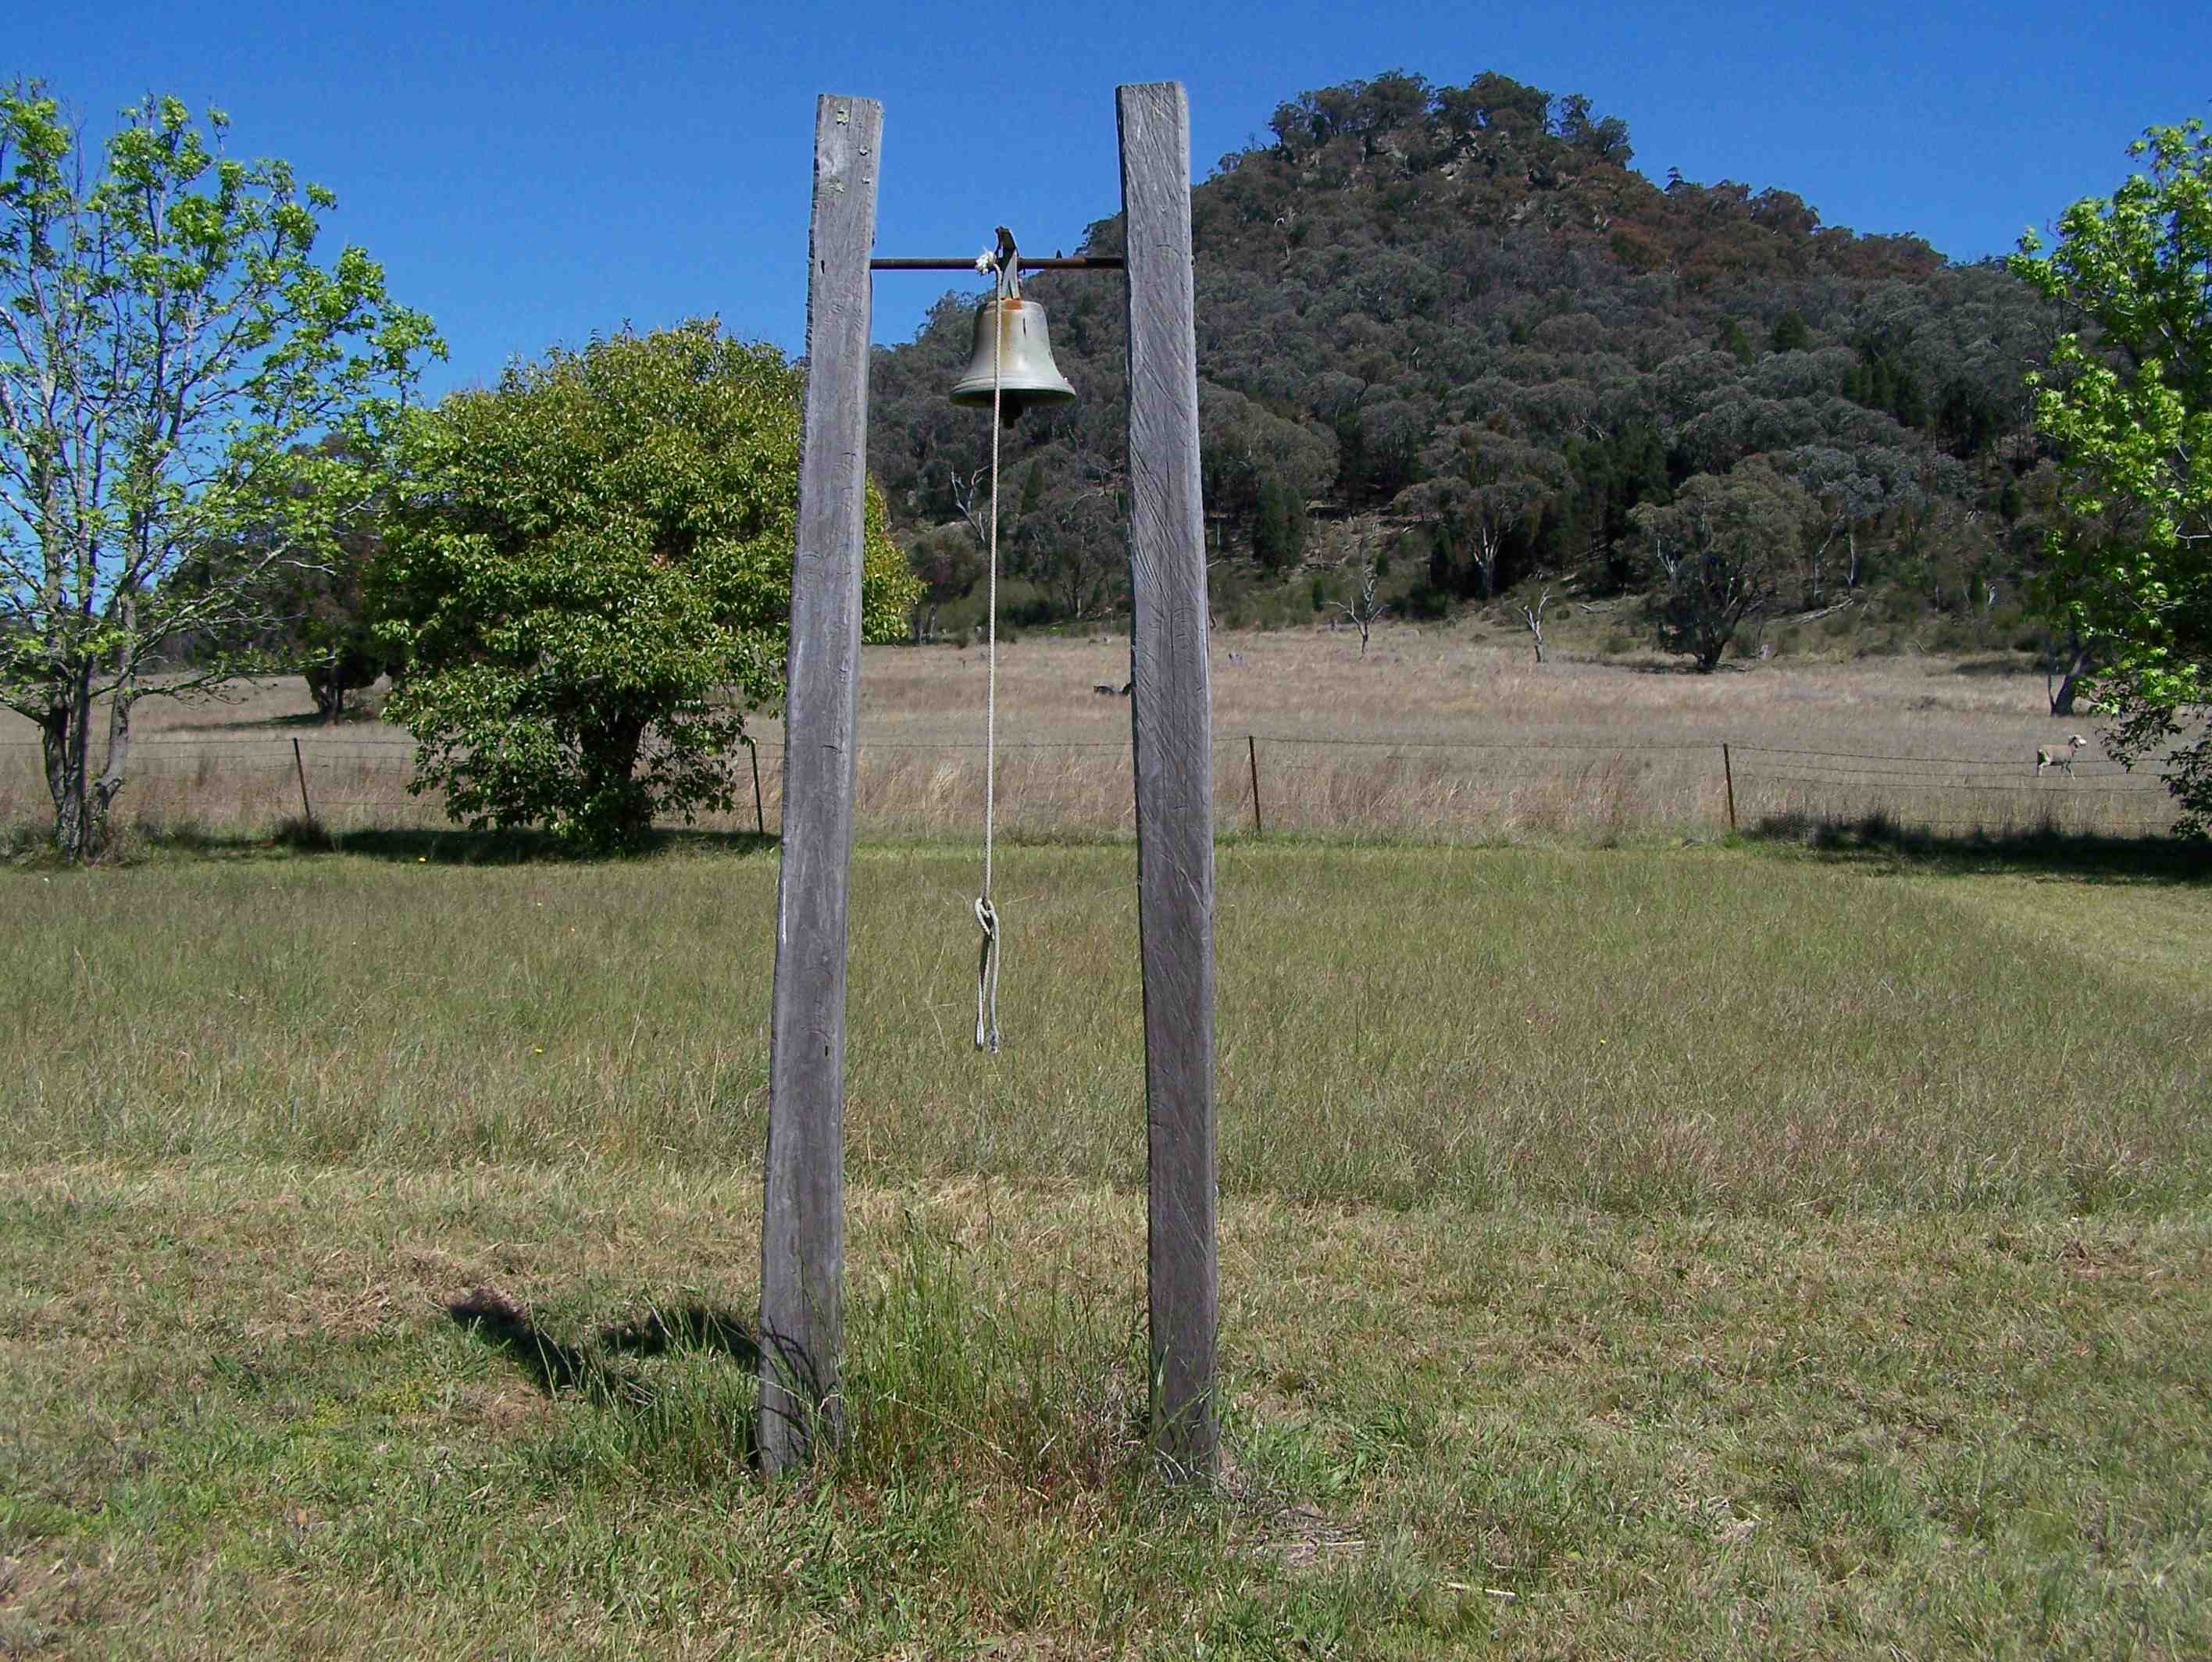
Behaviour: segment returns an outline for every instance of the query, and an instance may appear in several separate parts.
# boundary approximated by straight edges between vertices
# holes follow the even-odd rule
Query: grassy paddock
[[[2070,773],[2034,774],[2035,749],[2089,726],[2049,718],[2043,679],[2005,662],[1918,655],[1837,664],[1784,659],[1698,677],[1657,659],[1562,653],[1538,667],[1517,635],[1462,622],[1449,628],[1386,626],[1364,660],[1351,634],[1309,630],[1214,637],[1215,812],[1224,828],[1252,823],[1249,735],[1257,735],[1261,815],[1267,829],[1446,842],[1601,844],[1717,831],[1728,822],[1721,744],[1735,744],[1737,810],[1745,826],[1776,815],[1852,821],[1871,812],[1942,828],[2158,834],[2172,825],[2172,804],[2154,779],[2124,775],[2092,743]],[[260,836],[301,810],[291,739],[300,740],[314,815],[337,831],[441,824],[440,804],[405,795],[411,755],[404,734],[372,721],[328,728],[314,722],[301,682],[242,682],[218,703],[143,705],[131,780],[117,810],[125,831]],[[1017,836],[1124,838],[1133,832],[1127,702],[1094,691],[1127,679],[1127,641],[1098,639],[1029,639],[1003,648],[1000,670],[1000,824]],[[868,647],[863,658],[857,816],[866,834],[902,838],[973,835],[981,804],[982,653],[973,649]],[[31,728],[0,712],[0,826],[50,823]],[[758,722],[764,822],[780,818],[781,731]],[[732,766],[737,810],[704,822],[711,831],[755,829],[750,770],[742,755]]]
[[[1127,847],[1012,847],[1000,855],[1008,1051],[988,1063],[970,1052],[973,855],[924,847],[863,850],[853,907],[851,1447],[804,1482],[764,1489],[745,1467],[774,861],[724,852],[589,865],[271,855],[7,876],[0,1211],[0,1647],[137,1655],[992,1655],[2200,1654],[2212,1647],[2212,1240],[2203,1030],[2212,889],[2191,881],[2064,882],[1710,847],[1659,853],[1254,846],[1223,851],[1219,909],[1226,1489],[1194,1497],[1160,1484],[1142,1455],[1142,1122],[1132,857]]]
[[[1383,1206],[1564,1204],[1627,1212],[2200,1205],[2212,1180],[2203,1052],[2179,1037],[2202,1025],[2201,981],[2148,986],[2081,941],[2203,933],[2212,893],[2194,883],[2099,886],[2096,935],[1949,901],[1977,879],[1877,880],[1857,870],[1738,852],[1424,851],[1257,846],[1223,852],[1218,914],[1222,1178],[1230,1191]],[[10,878],[13,943],[0,971],[18,1061],[0,1081],[0,1108],[21,1160],[331,1162],[401,1168],[572,1159],[698,1168],[755,1162],[762,1139],[775,864],[764,856],[481,868],[342,856],[191,864]],[[854,877],[848,1140],[855,1177],[880,1184],[976,1175],[1134,1186],[1141,1181],[1141,1064],[1131,851],[1019,846],[1000,858],[1007,1054],[988,1065],[971,1055],[974,858],[939,849],[864,850]]]

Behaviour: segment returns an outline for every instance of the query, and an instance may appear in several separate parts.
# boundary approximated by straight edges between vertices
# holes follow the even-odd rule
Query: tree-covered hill
[[[1605,593],[1645,582],[1657,515],[1698,476],[1745,476],[1801,533],[1778,556],[1778,603],[1811,605],[1879,583],[1939,610],[1986,609],[2037,561],[2048,475],[2028,434],[2022,373],[2042,360],[2054,326],[2041,301],[1998,264],[1952,265],[1920,240],[1833,228],[1790,192],[1642,176],[1623,120],[1492,73],[1454,88],[1397,71],[1302,94],[1274,112],[1272,143],[1224,157],[1194,196],[1203,454],[1220,607],[1350,542],[1314,523],[1348,519],[1388,547],[1413,609],[1490,596],[1536,573]],[[1048,306],[1057,361],[1081,397],[1013,428],[1003,462],[1002,519],[1009,566],[1036,585],[1036,605],[1066,617],[1113,610],[1125,580],[1119,504],[1124,449],[1123,294],[1114,279],[1071,273],[1031,278],[1027,290]],[[871,463],[944,599],[975,569],[951,546],[988,488],[988,423],[945,398],[969,353],[973,296],[947,295],[910,343],[878,352],[873,373]],[[1086,252],[1118,250],[1118,219],[1091,226]]]

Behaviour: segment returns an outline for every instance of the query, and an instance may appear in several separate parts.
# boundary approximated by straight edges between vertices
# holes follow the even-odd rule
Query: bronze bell
[[[977,309],[970,365],[950,392],[951,401],[958,405],[991,407],[994,395],[994,327],[995,324],[1000,409],[1003,425],[1012,425],[1028,407],[1073,402],[1076,391],[1058,371],[1050,349],[1046,312],[1042,305],[1021,296],[1017,290],[985,300]]]

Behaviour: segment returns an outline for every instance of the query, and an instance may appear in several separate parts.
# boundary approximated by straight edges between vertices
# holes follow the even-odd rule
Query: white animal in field
[[[2046,767],[2062,768],[2071,776],[2075,755],[2087,742],[2081,735],[2071,735],[2063,744],[2055,744],[2038,748],[2035,774],[2039,777]]]

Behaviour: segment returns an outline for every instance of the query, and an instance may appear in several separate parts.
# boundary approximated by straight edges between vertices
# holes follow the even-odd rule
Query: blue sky
[[[1033,253],[1074,247],[1087,223],[1119,208],[1112,89],[1119,82],[1180,79],[1190,92],[1196,173],[1265,130],[1275,104],[1302,90],[1401,67],[1449,83],[1491,69],[1559,94],[1579,91],[1628,124],[1641,171],[1795,190],[1834,225],[1920,234],[1956,259],[2002,252],[2081,195],[2108,192],[2129,170],[2123,147],[2147,124],[2212,114],[2212,33],[2197,3],[2146,0],[2121,12],[2051,3],[1844,7],[1587,3],[1550,8],[1115,3],[1035,9],[853,0],[843,8],[738,4],[361,5],[27,4],[0,33],[0,78],[39,76],[99,133],[118,106],[150,90],[228,110],[234,154],[283,156],[340,197],[327,233],[382,260],[397,297],[433,313],[453,351],[431,390],[490,381],[507,361],[630,324],[644,329],[712,312],[734,333],[802,349],[813,99],[822,91],[874,96],[886,106],[878,253],[966,256],[1006,221]],[[876,282],[877,338],[907,339],[945,284],[932,276],[883,275]]]

